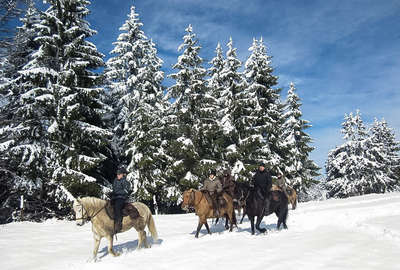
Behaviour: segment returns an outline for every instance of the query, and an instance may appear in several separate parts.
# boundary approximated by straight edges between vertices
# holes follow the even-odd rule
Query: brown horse
[[[211,218],[226,217],[230,222],[230,231],[232,231],[233,227],[234,220],[236,220],[234,215],[233,202],[231,197],[227,193],[223,193],[223,197],[225,201],[225,204],[219,208],[220,215],[218,216],[215,215],[212,205],[208,201],[205,196],[206,196],[203,192],[193,189],[189,189],[191,190],[186,190],[183,194],[183,201],[181,207],[183,210],[187,210],[189,208],[194,208],[196,214],[199,218],[198,226],[195,237],[198,238],[199,233],[202,226],[204,224],[209,234],[211,234],[208,223],[207,222],[207,218]]]
[[[297,205],[297,194],[295,190],[295,189],[290,186],[287,186],[286,188],[287,194],[286,194],[288,199],[288,203],[290,203],[292,207],[292,210],[296,209]],[[278,191],[283,192],[281,188],[280,187],[276,185],[272,185],[271,191]]]
[[[287,187],[288,199],[288,200],[290,203],[292,207],[292,210],[296,209],[297,205],[297,194],[294,188],[293,188],[289,186]]]

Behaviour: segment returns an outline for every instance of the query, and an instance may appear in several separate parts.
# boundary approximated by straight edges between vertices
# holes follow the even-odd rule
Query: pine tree
[[[400,167],[400,158],[399,154],[400,148],[400,142],[397,141],[394,134],[393,129],[389,128],[387,123],[383,118],[380,122],[375,118],[374,122],[370,130],[370,143],[372,146],[370,150],[375,157],[376,162],[382,163],[382,174],[385,179],[385,189],[390,191],[395,190],[400,188],[400,179],[398,174]]]
[[[216,55],[209,63],[211,65],[208,71],[209,78],[207,81],[207,85],[208,93],[214,98],[215,102],[215,108],[214,106],[215,113],[213,114],[216,125],[212,144],[213,146],[213,155],[218,162],[220,167],[229,167],[229,162],[225,159],[224,154],[224,150],[226,140],[223,133],[223,129],[222,120],[225,116],[226,111],[224,105],[225,102],[222,96],[222,94],[225,89],[224,81],[222,75],[224,69],[225,61],[220,43],[218,43],[215,51]]]
[[[209,168],[213,168],[217,167],[212,144],[216,127],[215,114],[215,107],[216,101],[208,92],[205,79],[206,71],[202,65],[203,60],[199,55],[200,47],[190,24],[186,30],[187,34],[183,38],[184,42],[179,46],[178,51],[184,51],[178,58],[178,62],[173,67],[178,72],[169,75],[177,82],[167,89],[166,100],[174,100],[168,110],[167,129],[165,129],[165,135],[169,138],[168,143],[167,152],[171,159],[170,164],[166,175],[175,189],[185,189],[189,187],[197,187],[206,175]]]
[[[164,183],[161,170],[165,165],[161,157],[163,155],[161,145],[161,130],[162,126],[161,119],[164,110],[163,99],[163,90],[161,84],[164,76],[161,70],[162,61],[157,55],[157,51],[153,42],[147,38],[141,29],[143,25],[140,21],[133,5],[127,20],[119,30],[124,31],[120,34],[112,52],[117,55],[108,61],[106,76],[111,80],[110,91],[115,101],[115,111],[116,117],[114,130],[121,139],[116,145],[121,148],[122,159],[126,159],[128,163],[128,179],[133,182],[136,200],[147,201],[160,205],[163,198],[163,189]],[[156,201],[152,200],[154,196]]]
[[[37,212],[48,212],[49,206],[45,201],[48,180],[51,174],[49,162],[53,156],[49,144],[48,127],[55,114],[54,98],[50,84],[55,81],[56,72],[48,67],[42,60],[43,47],[38,49],[44,29],[39,26],[40,22],[37,10],[31,5],[22,21],[23,25],[19,27],[12,53],[9,61],[13,75],[7,84],[2,85],[1,89],[7,96],[7,104],[1,108],[3,137],[3,156],[7,164],[9,175],[15,175],[16,184],[12,188],[17,194],[21,193],[33,200],[39,198],[42,209]]]
[[[299,191],[308,188],[314,182],[313,177],[318,176],[318,167],[314,162],[309,159],[309,154],[314,148],[308,145],[312,142],[312,140],[309,135],[305,133],[305,129],[311,127],[309,121],[301,119],[302,116],[300,99],[296,93],[295,85],[291,82],[288,92],[286,103],[286,112],[283,116],[286,120],[283,126],[284,133],[283,137],[286,145],[287,153],[285,157],[285,164],[284,173],[290,185]]]
[[[123,160],[129,143],[127,136],[129,115],[137,108],[138,94],[138,83],[137,83],[139,71],[144,67],[142,60],[145,56],[149,41],[141,29],[142,25],[133,5],[127,19],[120,29],[122,32],[113,44],[115,47],[110,53],[116,55],[107,61],[105,75],[108,80],[108,86],[112,101],[111,105],[114,113],[113,122],[113,127],[115,147],[119,157]]]
[[[249,159],[246,153],[246,146],[248,142],[249,135],[252,125],[251,113],[254,107],[254,97],[250,96],[246,91],[247,84],[243,74],[239,70],[242,66],[242,62],[237,58],[236,48],[234,48],[232,39],[231,37],[227,45],[228,48],[224,62],[224,66],[220,75],[224,88],[219,99],[219,104],[223,107],[219,115],[223,117],[219,122],[222,129],[223,139],[223,158],[228,164],[226,165],[232,168],[232,173],[237,178],[248,177],[249,169]]]
[[[82,194],[95,194],[100,197],[101,189],[97,182],[106,182],[99,171],[102,164],[110,154],[109,138],[111,134],[104,128],[102,116],[105,112],[102,101],[103,89],[98,87],[101,81],[99,75],[93,71],[104,65],[102,54],[98,52],[96,46],[85,39],[95,35],[96,31],[92,30],[85,18],[89,13],[88,6],[91,2],[83,0],[49,0],[50,6],[45,15],[44,26],[51,25],[56,33],[49,33],[43,39],[42,57],[53,66],[57,73],[57,81],[51,85],[56,103],[56,116],[49,128],[51,136],[51,146],[56,153],[52,163],[54,170],[53,176],[59,188],[60,194],[68,195],[67,190],[75,195]],[[59,199],[64,200],[68,198],[64,196]]]
[[[337,147],[329,153],[326,165],[327,177],[327,186],[329,197],[345,197],[373,193],[381,193],[391,190],[393,182],[385,173],[385,165],[380,159],[382,156],[378,146],[374,142],[373,137],[369,136],[368,132],[361,118],[359,111],[357,111],[355,116],[351,113],[345,116],[345,121],[342,125],[342,132],[346,141],[343,145]]]
[[[254,40],[252,45],[249,50],[252,52],[245,65],[245,73],[248,84],[247,90],[248,94],[256,98],[251,115],[253,120],[251,130],[252,134],[249,147],[247,146],[253,166],[260,162],[264,162],[269,169],[273,174],[283,162],[284,158],[284,147],[282,139],[283,111],[283,106],[280,101],[280,93],[281,89],[276,88],[278,78],[272,74],[274,69],[271,66],[271,56],[267,56],[266,48],[262,39],[260,41]]]

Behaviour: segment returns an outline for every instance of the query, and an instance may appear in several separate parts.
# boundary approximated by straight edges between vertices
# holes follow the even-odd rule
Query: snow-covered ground
[[[288,230],[276,231],[276,217],[272,215],[264,219],[263,225],[269,229],[267,234],[250,235],[250,224],[247,219],[232,232],[224,231],[222,223],[211,226],[212,235],[206,235],[203,227],[199,238],[195,239],[194,234],[197,224],[197,218],[194,214],[154,216],[160,239],[149,249],[135,250],[137,243],[137,235],[134,229],[119,235],[114,248],[123,254],[118,257],[108,256],[106,247],[107,241],[103,239],[99,251],[100,260],[96,263],[87,261],[91,256],[93,244],[90,222],[80,228],[73,222],[52,220],[42,223],[20,222],[0,226],[0,269],[50,269],[54,270],[71,269],[183,269],[187,270],[200,269],[204,270],[219,269],[325,269],[377,269],[381,270],[392,269],[400,269],[400,192],[386,194],[361,196],[347,199],[300,203],[297,209],[289,212]]]

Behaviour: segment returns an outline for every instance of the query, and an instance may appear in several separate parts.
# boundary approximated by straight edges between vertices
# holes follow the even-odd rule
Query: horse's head
[[[84,207],[80,199],[78,198],[79,199],[74,199],[73,205],[73,209],[75,213],[75,217],[76,223],[78,226],[81,226],[88,221],[89,217],[87,212]]]
[[[187,212],[189,211],[189,207],[193,207],[193,205],[195,197],[195,191],[193,189],[189,189],[189,190],[184,191],[183,196],[183,200],[181,206],[182,209]]]

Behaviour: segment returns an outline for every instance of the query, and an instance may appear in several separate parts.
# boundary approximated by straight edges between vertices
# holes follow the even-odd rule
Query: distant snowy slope
[[[222,222],[211,226],[212,235],[206,235],[203,227],[199,239],[193,238],[197,223],[197,218],[194,214],[178,215],[164,215],[154,216],[160,239],[158,243],[153,244],[152,248],[135,251],[137,244],[137,233],[133,230],[119,235],[115,246],[116,250],[123,253],[119,258],[107,255],[105,238],[101,243],[99,255],[100,261],[94,263],[86,261],[91,257],[93,245],[90,223],[78,228],[74,222],[52,220],[42,223],[20,222],[0,226],[0,270],[31,269],[50,269],[54,270],[71,269],[186,269],[269,269],[322,269],[326,270],[335,269],[385,269],[400,269],[400,193],[391,193],[315,202],[301,203],[296,210],[289,212],[288,231],[276,231],[276,216],[265,218],[262,225],[269,229],[268,234],[251,236],[248,219],[231,233],[224,231]]]

